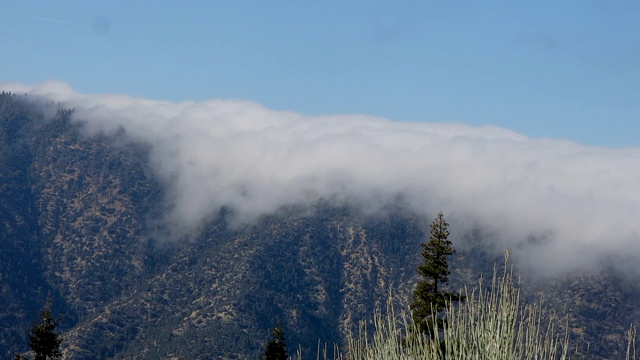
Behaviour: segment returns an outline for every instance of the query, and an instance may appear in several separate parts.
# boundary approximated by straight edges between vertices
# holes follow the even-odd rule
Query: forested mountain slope
[[[200,358],[257,358],[271,330],[280,320],[293,349],[299,345],[313,354],[318,341],[340,344],[361,319],[371,319],[374,309],[384,303],[391,289],[399,304],[407,304],[420,254],[420,243],[431,219],[424,219],[404,208],[402,198],[377,213],[363,212],[358,206],[325,200],[311,205],[289,206],[249,223],[235,223],[233,209],[222,209],[186,239],[166,239],[161,214],[166,208],[166,185],[156,178],[149,162],[148,144],[132,142],[124,131],[114,135],[85,136],[81,124],[71,121],[71,111],[58,104],[41,103],[26,97],[2,93],[0,101],[0,358],[10,358],[13,352],[26,350],[26,330],[47,298],[53,302],[54,313],[63,316],[64,355],[69,359],[135,359]],[[577,274],[550,280],[523,279],[528,298],[535,300],[540,294],[568,325],[576,345],[590,350],[592,357],[618,359],[627,344],[623,334],[633,320],[639,318],[638,293],[633,281],[603,265],[589,274]],[[488,237],[480,232],[456,235],[458,252],[452,264],[454,287],[475,283],[481,272],[489,271],[504,249],[496,249]]]

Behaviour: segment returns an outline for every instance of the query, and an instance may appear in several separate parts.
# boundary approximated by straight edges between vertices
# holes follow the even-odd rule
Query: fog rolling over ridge
[[[178,234],[185,234],[196,229],[207,218],[224,206],[235,208],[240,224],[283,206],[329,199],[358,203],[371,210],[402,196],[413,210],[431,219],[439,209],[444,211],[454,230],[459,233],[478,225],[497,235],[500,246],[510,248],[527,264],[547,273],[584,269],[602,256],[621,256],[634,261],[640,252],[640,148],[613,149],[589,147],[567,141],[529,138],[507,130],[494,127],[475,127],[445,123],[407,123],[365,116],[309,116],[288,112],[273,111],[251,102],[224,100],[175,103],[136,98],[124,95],[88,95],[78,93],[62,82],[48,82],[39,85],[1,84],[1,89],[19,94],[27,93],[75,108],[74,120],[82,121],[87,134],[113,133],[122,127],[131,138],[151,144],[151,160],[158,177],[168,184],[170,209],[165,219]]]

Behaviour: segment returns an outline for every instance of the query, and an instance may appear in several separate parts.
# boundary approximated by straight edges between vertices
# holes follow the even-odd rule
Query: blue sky
[[[253,100],[271,109],[296,111],[305,114],[367,114],[402,121],[434,121],[457,122],[477,126],[489,124],[507,128],[534,138],[545,137],[568,139],[590,145],[613,147],[640,146],[640,1],[604,1],[468,2],[436,1],[276,0],[272,1],[205,1],[179,2],[117,1],[103,2],[73,1],[7,1],[0,5],[0,82],[35,83],[53,79],[67,82],[77,91],[88,93],[118,93],[174,101],[225,98]]]

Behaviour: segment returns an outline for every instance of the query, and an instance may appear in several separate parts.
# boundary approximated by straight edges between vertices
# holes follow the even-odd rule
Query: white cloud
[[[172,183],[171,194],[175,207],[168,219],[183,229],[192,229],[225,204],[239,210],[241,220],[249,220],[285,205],[332,197],[379,204],[404,194],[414,209],[431,218],[437,210],[444,210],[455,227],[462,228],[477,223],[499,232],[504,245],[514,248],[532,235],[546,239],[542,245],[530,246],[522,253],[533,265],[552,270],[574,269],[590,263],[597,256],[610,253],[636,256],[640,250],[640,148],[613,149],[589,147],[566,141],[544,139],[534,140],[504,129],[440,123],[406,123],[365,116],[336,116],[310,117],[294,113],[273,111],[251,102],[215,100],[202,102],[171,103],[116,95],[86,95],[76,93],[64,83],[49,82],[34,86],[3,84],[3,90],[42,96],[76,108],[76,118],[85,121],[88,133],[111,132],[122,126],[131,137],[153,144],[152,158],[159,177]]]

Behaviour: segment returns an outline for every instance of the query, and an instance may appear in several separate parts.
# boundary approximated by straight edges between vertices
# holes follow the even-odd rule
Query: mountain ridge
[[[156,178],[149,159],[149,145],[132,141],[124,131],[111,135],[86,136],[80,123],[71,120],[72,112],[56,104],[38,104],[25,97],[4,93],[0,97],[0,234],[2,241],[0,284],[1,358],[26,349],[25,331],[41,305],[51,298],[56,313],[63,315],[64,354],[66,359],[185,358],[199,353],[201,358],[250,358],[258,355],[273,325],[282,320],[290,343],[314,354],[317,341],[342,344],[349,331],[357,329],[359,320],[370,321],[376,308],[382,308],[391,290],[399,306],[408,304],[428,220],[405,208],[401,198],[376,213],[361,210],[357,205],[341,204],[328,200],[309,205],[289,206],[245,224],[235,222],[233,209],[219,209],[188,238],[178,242],[167,242],[162,214],[167,208],[166,184]],[[626,345],[624,334],[629,319],[639,318],[638,290],[625,285],[614,269],[603,269],[550,281],[524,276],[526,297],[534,302],[539,294],[549,299],[550,308],[567,319],[572,339],[584,343],[600,358],[619,358]],[[453,287],[473,286],[482,272],[486,274],[502,256],[488,234],[480,231],[456,235],[458,253],[451,263]]]

